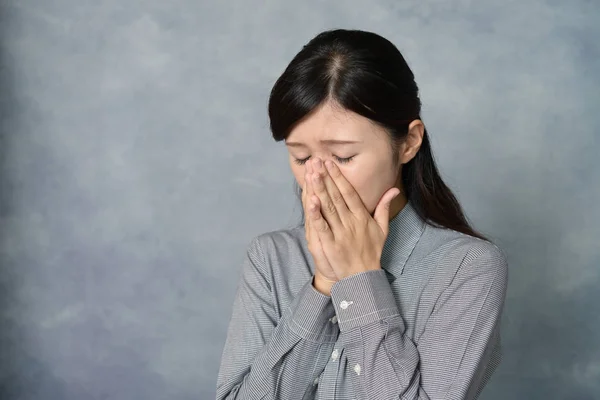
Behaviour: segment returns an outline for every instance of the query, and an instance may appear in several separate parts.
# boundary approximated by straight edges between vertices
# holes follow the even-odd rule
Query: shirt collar
[[[385,271],[390,283],[394,281],[398,276],[402,274],[407,260],[421,236],[424,230],[425,221],[418,215],[410,200],[389,223],[389,233],[383,248],[381,259],[381,266]]]

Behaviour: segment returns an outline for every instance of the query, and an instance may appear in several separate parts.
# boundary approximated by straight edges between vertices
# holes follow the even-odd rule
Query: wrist
[[[337,281],[327,279],[317,274],[314,275],[313,283],[313,287],[324,295],[329,296],[331,295],[331,289],[332,287]]]

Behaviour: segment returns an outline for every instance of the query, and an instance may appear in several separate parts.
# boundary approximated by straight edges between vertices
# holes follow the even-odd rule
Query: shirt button
[[[339,353],[337,349],[335,349],[332,354],[331,357],[333,361],[334,359],[334,361],[338,359]]]
[[[361,369],[360,365],[358,364],[357,363],[354,367],[354,372],[358,375],[360,375]]]
[[[336,324],[338,319],[337,316],[332,316],[334,317],[330,318],[331,323],[335,324],[335,322]]]
[[[315,379],[313,383],[313,385],[318,385],[319,379],[319,377],[315,378]]]
[[[348,301],[345,300],[340,303],[341,310],[342,308],[343,310],[347,309],[350,304],[353,304],[353,301],[348,302]]]

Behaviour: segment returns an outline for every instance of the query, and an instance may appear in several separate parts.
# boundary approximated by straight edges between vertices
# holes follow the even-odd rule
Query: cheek
[[[369,212],[372,213],[383,195],[387,190],[394,186],[395,182],[395,177],[390,167],[379,165],[375,165],[370,168],[366,167],[357,168],[349,171],[342,170],[347,179],[352,185],[358,193]]]

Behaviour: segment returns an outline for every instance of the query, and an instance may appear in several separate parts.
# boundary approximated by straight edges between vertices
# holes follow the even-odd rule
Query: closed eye
[[[343,158],[335,156],[334,157],[338,163],[344,164],[350,162],[355,156],[354,154],[354,156]],[[304,165],[310,158],[310,156],[303,159],[295,159],[294,162],[300,165]]]
[[[346,158],[335,157],[338,162],[343,164],[346,163],[350,162],[355,156],[351,156]]]

